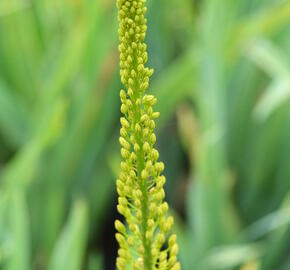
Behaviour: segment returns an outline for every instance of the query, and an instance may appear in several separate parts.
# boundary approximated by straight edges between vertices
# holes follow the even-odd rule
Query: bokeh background
[[[165,166],[167,200],[175,217],[175,230],[178,235],[182,269],[187,270],[290,270],[290,24],[290,1],[262,0],[148,0],[148,34],[149,66],[155,69],[149,91],[158,97],[157,109],[162,113],[157,123],[158,147]],[[113,222],[117,215],[115,181],[119,171],[120,154],[118,141],[120,109],[119,92],[121,86],[119,77],[118,54],[117,16],[115,1],[109,0],[0,0],[0,270],[83,270],[113,269],[116,255]]]

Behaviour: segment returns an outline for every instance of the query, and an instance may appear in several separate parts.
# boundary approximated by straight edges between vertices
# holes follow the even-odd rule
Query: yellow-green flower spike
[[[126,90],[120,90],[121,106],[121,111],[123,115],[120,120],[121,124],[120,136],[121,154],[122,158],[120,175],[117,181],[118,202],[117,209],[120,214],[124,216],[126,222],[126,226],[118,220],[115,222],[116,238],[120,246],[116,263],[117,269],[122,270],[131,269],[158,270],[180,270],[180,265],[177,259],[178,247],[176,241],[176,235],[169,235],[173,224],[173,218],[167,214],[169,205],[164,201],[165,193],[163,187],[166,181],[162,173],[165,165],[159,161],[159,153],[154,147],[157,138],[154,133],[155,119],[159,117],[159,112],[154,112],[153,107],[158,100],[153,96],[145,94],[149,84],[149,79],[154,70],[145,67],[148,58],[146,45],[144,41],[147,29],[145,16],[147,9],[145,5],[147,0],[117,0],[120,46],[119,44],[121,81]]]

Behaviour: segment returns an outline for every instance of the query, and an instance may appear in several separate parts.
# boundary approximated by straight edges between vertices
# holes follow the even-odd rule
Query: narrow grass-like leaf
[[[258,102],[254,110],[254,117],[259,121],[264,121],[273,113],[280,107],[285,104],[289,100],[290,96],[290,76],[289,79],[287,79],[275,81],[267,88]]]
[[[241,245],[222,246],[215,249],[211,252],[205,260],[204,265],[205,269],[227,269],[231,267],[236,267],[247,262],[254,260],[260,257],[263,253],[263,245],[259,244],[239,244]]]
[[[48,270],[61,270],[65,269],[76,270],[82,270],[82,262],[86,245],[87,233],[88,227],[88,210],[86,202],[83,200],[78,200],[75,204],[70,215],[68,222],[64,228],[57,242],[52,255],[51,259],[49,263]]]
[[[8,142],[15,148],[22,145],[27,141],[30,130],[29,123],[29,119],[27,114],[23,106],[16,97],[14,97],[12,92],[6,84],[0,81],[0,124],[1,132],[4,136],[7,142]]]
[[[24,194],[22,190],[17,190],[9,194],[8,208],[8,220],[7,235],[9,243],[7,261],[4,265],[4,270],[17,270],[21,269],[26,270],[31,270],[31,256],[30,241],[29,222],[29,218],[28,209],[26,203],[26,199]]]
[[[270,76],[274,79],[283,79],[289,77],[289,69],[287,61],[285,61],[285,57],[281,51],[277,48],[270,42],[266,40],[257,40],[250,43],[246,49],[246,53],[247,57],[251,59],[258,66]]]

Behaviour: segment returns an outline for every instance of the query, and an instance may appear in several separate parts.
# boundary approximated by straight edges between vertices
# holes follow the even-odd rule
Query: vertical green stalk
[[[117,231],[116,238],[120,246],[116,265],[118,269],[143,269],[147,270],[160,269],[165,270],[169,269],[174,270],[181,269],[177,257],[178,247],[176,241],[176,235],[171,235],[166,243],[167,238],[173,224],[173,217],[167,216],[168,204],[164,202],[165,194],[163,187],[166,181],[162,173],[164,169],[164,164],[158,161],[159,153],[154,147],[157,138],[154,133],[155,119],[159,117],[159,112],[153,112],[153,106],[157,101],[154,96],[144,94],[149,85],[149,78],[153,75],[153,70],[145,67],[148,58],[146,45],[144,41],[147,29],[145,16],[147,9],[145,5],[147,0],[117,0],[118,13],[120,46],[119,44],[121,81],[125,87],[126,91],[122,89],[120,93],[121,103],[121,111],[124,115],[121,119],[120,141],[122,158],[120,175],[117,180],[118,204],[117,208],[119,213],[124,216],[127,227],[117,219],[115,225]]]

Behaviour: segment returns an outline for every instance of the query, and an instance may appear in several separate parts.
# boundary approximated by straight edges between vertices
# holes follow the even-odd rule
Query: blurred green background
[[[149,66],[156,70],[149,91],[158,97],[157,109],[162,113],[157,123],[158,147],[165,166],[167,198],[176,221],[175,229],[179,239],[180,257],[183,270],[260,270],[290,270],[290,16],[290,1],[265,0],[148,0],[148,32]],[[121,87],[119,76],[117,21],[115,1],[109,0],[0,0],[0,269],[7,270],[82,270],[114,269],[116,250],[113,222],[117,215],[116,206],[115,180],[119,170],[120,157],[118,139],[120,110],[119,91]]]

